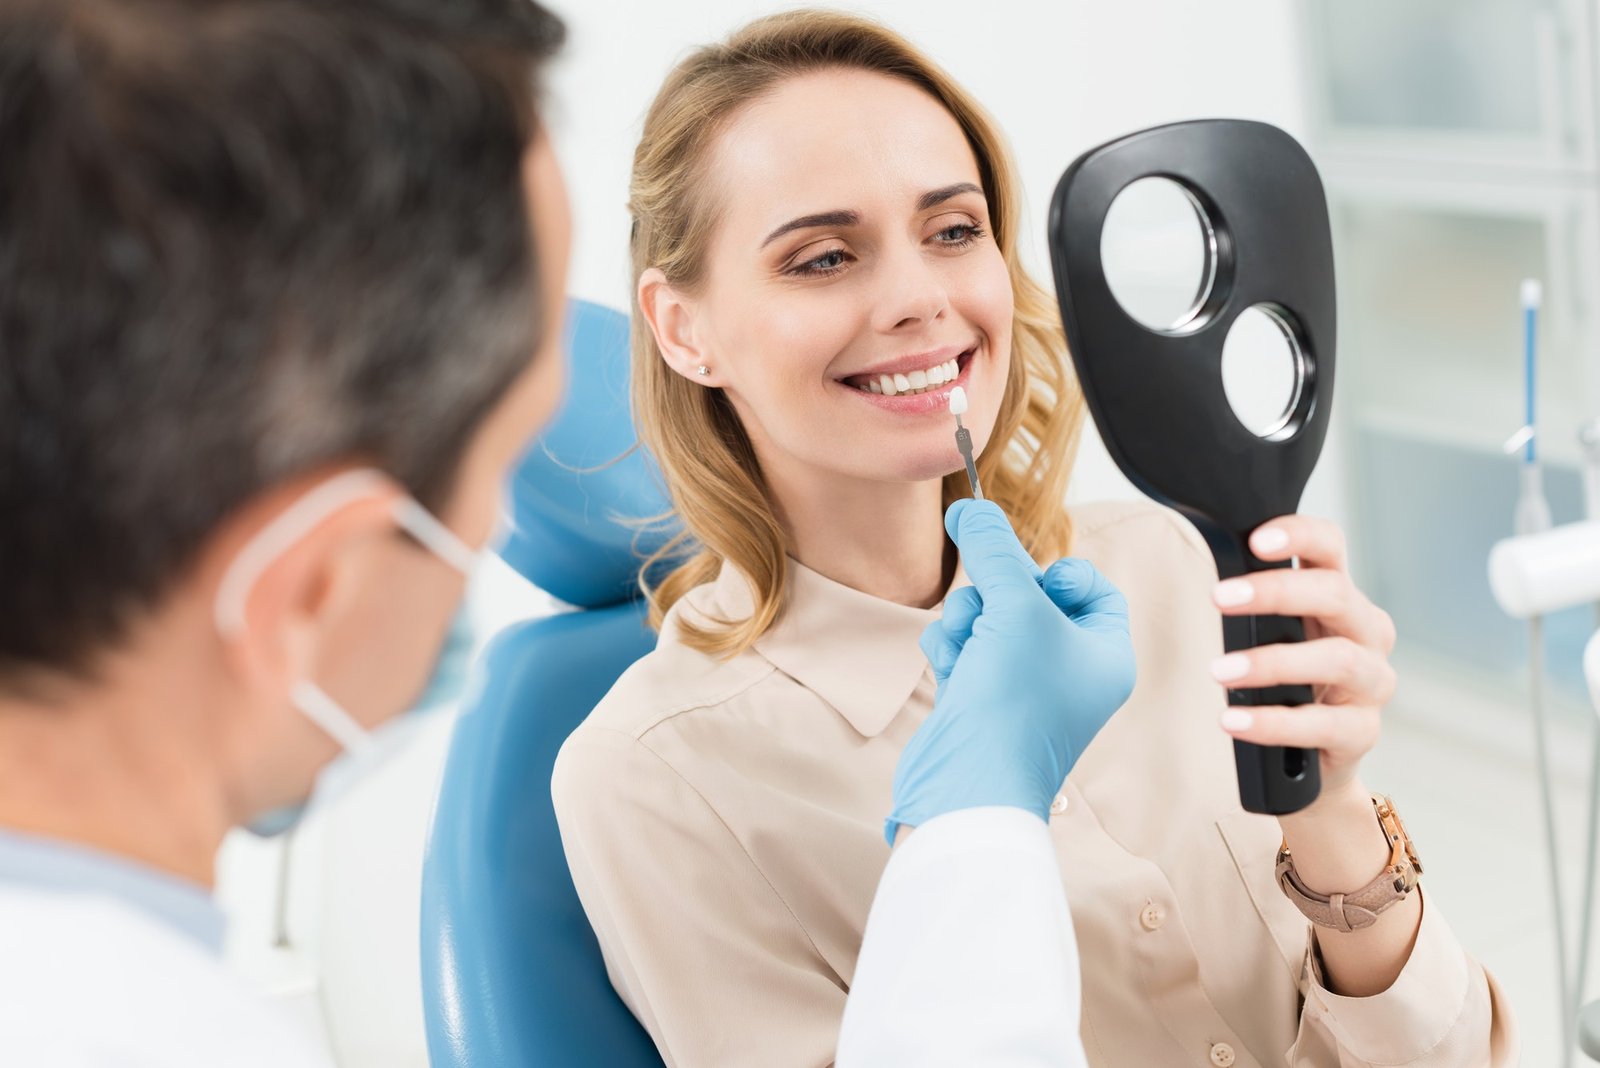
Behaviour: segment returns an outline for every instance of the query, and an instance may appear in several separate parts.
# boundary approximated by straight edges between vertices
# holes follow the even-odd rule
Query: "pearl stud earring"
[[[701,377],[709,376],[710,370],[708,366],[701,364],[696,369],[696,374]]]

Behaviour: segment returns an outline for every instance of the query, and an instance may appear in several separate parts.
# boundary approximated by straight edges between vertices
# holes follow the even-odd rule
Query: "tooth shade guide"
[[[961,416],[966,412],[968,399],[963,387],[957,386],[951,390],[948,400],[949,410],[956,420],[955,441],[967,474],[973,498],[980,500],[984,499],[976,466],[970,432],[964,425]]]

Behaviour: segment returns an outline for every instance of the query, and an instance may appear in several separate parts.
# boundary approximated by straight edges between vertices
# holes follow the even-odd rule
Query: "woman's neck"
[[[837,582],[887,600],[918,607],[931,607],[942,600],[954,573],[956,555],[943,530],[941,483],[937,480],[903,483],[849,480],[830,474],[826,479],[798,477],[768,481],[777,515],[790,537],[790,554],[808,567]]]

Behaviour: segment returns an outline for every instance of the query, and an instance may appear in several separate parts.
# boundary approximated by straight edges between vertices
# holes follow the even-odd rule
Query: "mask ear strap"
[[[395,501],[393,514],[397,523],[421,543],[464,575],[470,577],[477,566],[479,555],[438,519],[412,497],[406,496]]]
[[[245,630],[248,598],[261,574],[281,555],[339,509],[354,500],[391,490],[394,484],[390,478],[373,469],[359,469],[340,474],[313,488],[259,531],[235,557],[220,582],[214,610],[215,625],[222,636],[235,636]],[[355,755],[372,745],[371,733],[315,683],[302,679],[291,686],[290,701],[346,751]],[[396,499],[392,512],[395,522],[438,556],[470,577],[478,555],[409,495]]]
[[[348,712],[319,687],[308,680],[300,680],[291,688],[290,699],[303,714],[336,741],[344,751],[353,755],[361,753],[373,744],[370,732],[359,724]]]
[[[393,486],[392,481],[373,469],[357,469],[331,478],[308,492],[259,531],[230,563],[219,586],[214,608],[214,622],[220,634],[229,638],[245,630],[248,598],[260,576],[276,559],[338,509],[352,500],[382,492]]]

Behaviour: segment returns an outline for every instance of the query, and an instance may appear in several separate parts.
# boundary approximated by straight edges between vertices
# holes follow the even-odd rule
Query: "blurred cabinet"
[[[1577,427],[1600,410],[1600,163],[1597,153],[1596,29],[1600,0],[1300,0],[1299,20],[1311,127],[1308,145],[1328,186],[1340,303],[1339,388],[1335,417],[1347,484],[1353,560],[1364,588],[1396,617],[1404,673],[1425,672],[1430,692],[1493,693],[1515,708],[1525,691],[1525,628],[1500,616],[1487,590],[1485,563],[1492,542],[1509,533],[1516,488],[1515,461],[1500,446],[1523,422],[1519,282],[1530,276],[1544,281],[1538,393],[1539,444],[1557,523],[1579,518]],[[1576,610],[1549,621],[1548,652],[1559,701],[1571,713],[1584,707],[1580,649],[1595,626],[1592,610]]]
[[[1313,120],[1321,143],[1328,151],[1472,165],[1493,170],[1553,171],[1596,164],[1596,143],[1591,0],[1304,0],[1302,7]]]

